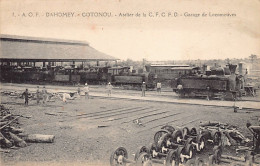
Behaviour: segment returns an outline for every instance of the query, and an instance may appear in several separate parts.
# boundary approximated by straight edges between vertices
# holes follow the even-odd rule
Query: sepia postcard
[[[1,105],[0,120],[0,165],[36,166],[41,165],[59,166],[108,165],[112,166],[119,165],[203,165],[260,164],[260,93],[260,0],[54,0],[0,0],[0,96]]]

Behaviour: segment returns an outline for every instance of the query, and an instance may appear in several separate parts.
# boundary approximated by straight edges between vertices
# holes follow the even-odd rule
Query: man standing
[[[47,90],[45,88],[45,86],[44,86],[42,91],[43,95],[43,103],[45,106],[47,99],[48,96],[47,95]]]
[[[37,104],[37,106],[40,102],[40,93],[39,86],[37,86],[36,96]]]
[[[183,96],[184,92],[183,94],[183,86],[180,84],[178,84],[177,89],[178,95],[179,93],[179,98]]]
[[[89,87],[87,83],[85,83],[85,87],[83,88],[85,95],[85,99],[89,99]]]
[[[144,81],[143,84],[141,86],[142,93],[142,97],[145,97],[146,85]]]
[[[28,106],[28,101],[29,93],[27,88],[24,93],[23,91],[22,97],[23,96],[24,96],[25,102],[25,106]]]
[[[157,85],[157,93],[161,93],[161,84],[158,80]]]
[[[110,82],[109,82],[106,88],[107,88],[108,96],[111,96],[113,86],[112,86]]]
[[[77,90],[79,97],[81,92],[80,85],[81,84],[78,84],[78,88]]]

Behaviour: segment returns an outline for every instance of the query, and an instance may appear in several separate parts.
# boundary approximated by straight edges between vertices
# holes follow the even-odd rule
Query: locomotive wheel
[[[158,152],[158,149],[156,144],[155,143],[151,143],[149,147],[149,152],[152,158],[155,157],[153,155],[153,151]]]
[[[190,135],[194,136],[198,134],[197,131],[197,129],[195,128],[191,128],[190,133]]]
[[[186,136],[191,134],[190,133],[190,132],[188,127],[184,127],[182,130],[182,135],[185,140],[185,138]]]
[[[220,163],[221,153],[219,149],[217,149],[214,154],[217,165],[218,164]]]
[[[195,161],[196,160],[188,160],[185,164],[185,166],[196,166]]]
[[[122,165],[126,165],[126,164],[123,160],[123,158],[127,158],[126,159],[128,158],[128,154],[126,149],[124,147],[120,147],[118,148],[111,154],[110,159],[110,165],[113,166]]]
[[[173,141],[176,143],[180,143],[183,138],[182,131],[180,130],[175,130],[172,135],[173,137]]]
[[[221,144],[221,133],[219,131],[215,130],[214,129],[211,133],[211,137],[213,140],[213,144],[218,146],[219,145]]]
[[[154,141],[157,145],[158,143],[158,142],[163,135],[167,133],[169,133],[169,131],[167,130],[159,130],[161,131],[157,131],[154,136]]]
[[[177,151],[175,150],[170,150],[167,156],[166,157],[166,166],[177,166],[178,164],[176,161],[177,157],[176,159],[177,153]]]
[[[143,152],[141,153],[140,154],[138,158],[137,157],[136,164],[134,165],[139,166],[152,166],[152,163],[151,163],[149,154],[145,152]]]
[[[148,154],[150,154],[149,151],[149,149],[145,146],[140,146],[136,152],[135,155],[134,160],[137,161],[138,157],[139,159],[140,154],[144,152]]]
[[[217,161],[215,155],[210,155],[209,157],[209,161],[208,165],[211,166],[213,166],[217,165]]]
[[[213,149],[213,154],[215,154],[218,149],[221,156],[222,153],[222,150],[221,146],[214,146]]]
[[[189,160],[190,159],[194,156],[194,152],[193,147],[191,144],[187,144],[184,148],[184,154],[189,156]]]
[[[195,165],[198,166],[204,166],[204,164],[205,164],[203,159],[198,157],[195,159]]]
[[[170,145],[173,141],[173,136],[172,135],[168,133],[169,134],[164,134],[160,139],[157,145],[157,146],[161,151],[162,147],[168,148],[172,145]]]
[[[175,130],[175,128],[169,125],[166,125],[161,128],[161,129],[169,131],[171,133],[173,133]]]
[[[201,151],[205,148],[206,140],[205,142],[205,137],[204,136],[200,134],[200,135],[197,136],[196,141],[198,144],[198,146],[197,151]]]
[[[202,130],[201,135],[203,135],[205,139],[205,140],[212,139],[211,132],[208,130]]]
[[[187,146],[192,144],[193,142],[193,138],[188,138],[185,142],[184,146],[185,150]],[[193,147],[192,146],[192,148],[193,148]],[[186,153],[185,152],[185,154],[186,154]],[[187,152],[187,154],[188,154],[188,153]]]
[[[184,153],[184,148],[182,147],[178,147],[176,155],[176,158],[177,164],[182,163],[186,160],[185,159],[183,156],[185,152]]]
[[[185,142],[184,146],[186,146],[188,144],[192,144],[192,143],[194,139],[195,138],[188,138]]]

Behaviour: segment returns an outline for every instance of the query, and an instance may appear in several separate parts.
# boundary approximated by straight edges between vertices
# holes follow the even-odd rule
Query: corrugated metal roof
[[[0,59],[44,59],[48,60],[55,59],[60,59],[67,60],[65,59],[84,60],[118,60],[118,58],[105,54],[89,46],[87,42],[68,40],[56,39],[42,38],[28,37],[19,36],[5,35],[1,35],[0,38]]]

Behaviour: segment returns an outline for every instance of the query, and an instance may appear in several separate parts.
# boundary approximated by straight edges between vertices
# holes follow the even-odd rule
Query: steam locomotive
[[[174,92],[178,93],[182,97],[207,97],[207,99],[214,98],[218,98],[222,100],[236,100],[238,96],[241,96],[244,91],[245,81],[246,81],[244,76],[235,74],[236,69],[237,65],[232,65],[230,64],[223,68],[221,67],[206,71],[205,75],[197,73],[192,75],[183,75],[179,77],[172,80],[171,82],[171,86]]]

